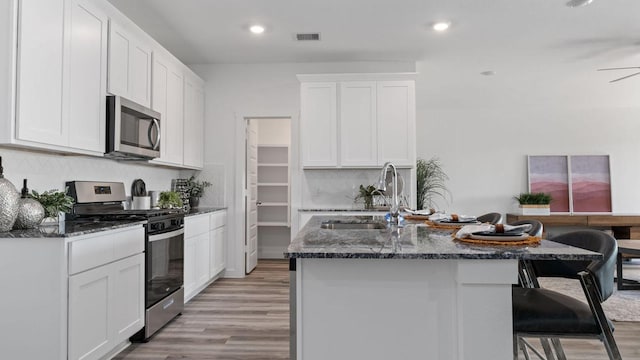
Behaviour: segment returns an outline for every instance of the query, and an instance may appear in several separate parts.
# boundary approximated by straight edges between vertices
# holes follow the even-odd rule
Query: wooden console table
[[[507,214],[507,223],[523,220],[537,220],[541,222],[545,228],[555,226],[574,226],[597,227],[610,227],[616,239],[640,239],[640,214],[636,215],[624,214],[566,214],[538,215],[529,215]]]

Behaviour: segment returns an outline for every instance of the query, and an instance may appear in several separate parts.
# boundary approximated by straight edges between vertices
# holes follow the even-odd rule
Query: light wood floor
[[[140,344],[133,344],[114,359],[121,360],[152,359],[157,360],[193,359],[202,360],[218,359],[223,360],[289,359],[288,262],[284,260],[260,260],[258,266],[250,275],[243,279],[220,279],[206,289],[187,304],[183,315],[175,319],[152,338],[151,342]],[[640,360],[640,322],[616,322],[615,337],[624,360]],[[569,360],[593,360],[608,359],[601,343],[596,340],[563,340],[565,351]]]

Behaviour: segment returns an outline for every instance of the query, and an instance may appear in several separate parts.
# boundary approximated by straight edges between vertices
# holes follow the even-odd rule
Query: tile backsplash
[[[30,190],[43,191],[53,189],[62,190],[66,181],[77,180],[100,181],[117,181],[125,183],[126,195],[130,195],[131,185],[134,179],[144,179],[147,190],[169,190],[171,186],[171,179],[179,177],[180,171],[136,162],[121,162],[103,158],[84,156],[71,156],[2,148],[0,152],[5,177],[13,183],[19,191],[22,186],[22,179],[27,178]]]
[[[362,207],[362,203],[355,203],[354,198],[358,193],[360,184],[367,186],[377,184],[380,173],[380,169],[337,169],[335,170],[305,170],[303,173],[301,208],[312,209],[337,208],[358,208]],[[404,187],[403,194],[408,195],[410,190],[408,182],[410,178],[410,170],[400,169],[398,171],[406,182]]]

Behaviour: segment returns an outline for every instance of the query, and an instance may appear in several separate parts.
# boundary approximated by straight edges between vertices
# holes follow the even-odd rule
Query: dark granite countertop
[[[325,209],[319,208],[303,208],[297,210],[300,212],[339,212],[337,213],[344,212],[367,212],[369,213],[374,212],[378,212],[385,213],[389,211],[389,209],[377,208],[372,209],[356,208],[323,208]]]
[[[198,215],[208,213],[219,211],[228,209],[225,207],[197,207],[199,208],[194,208],[190,209],[190,211],[185,214],[186,217]]]
[[[392,228],[388,226],[384,229],[372,230],[333,230],[321,228],[321,222],[328,220],[356,222],[385,221],[382,216],[313,216],[295,237],[284,254],[286,258],[348,258],[433,259],[481,259],[580,260],[601,259],[601,254],[545,240],[534,246],[498,246],[465,244],[453,239],[450,232],[426,227],[422,221],[418,222],[405,221],[404,226]]]
[[[20,230],[14,230],[7,232],[0,232],[0,238],[62,238],[78,236],[110,230],[138,225],[145,224],[147,220],[131,220],[129,221],[66,221],[64,227],[60,227],[56,225],[50,226],[40,226],[34,229]]]

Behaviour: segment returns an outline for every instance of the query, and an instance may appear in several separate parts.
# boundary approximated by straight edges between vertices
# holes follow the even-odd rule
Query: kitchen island
[[[455,359],[492,360],[512,358],[512,331],[511,288],[518,281],[518,260],[584,260],[601,258],[600,254],[544,240],[537,246],[498,246],[468,245],[454,240],[449,232],[430,228],[421,222],[408,222],[401,226],[385,226],[384,217],[360,216],[348,217],[314,216],[292,241],[285,255],[289,259],[292,272],[292,359],[304,360],[327,359]],[[382,227],[378,229],[353,229],[357,223],[367,223]],[[321,227],[323,222],[335,223],[334,229]]]

